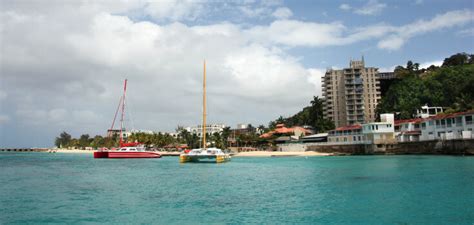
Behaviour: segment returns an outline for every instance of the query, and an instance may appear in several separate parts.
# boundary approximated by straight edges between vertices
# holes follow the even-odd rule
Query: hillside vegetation
[[[377,108],[378,114],[391,112],[396,114],[396,118],[403,119],[411,118],[416,114],[416,110],[425,105],[446,107],[448,113],[474,109],[474,55],[469,55],[465,53],[459,53],[445,59],[441,67],[432,66],[427,69],[418,70],[418,63],[408,62],[406,67],[398,66],[394,71],[396,75],[400,80],[395,81],[389,88],[386,94],[382,98]]]

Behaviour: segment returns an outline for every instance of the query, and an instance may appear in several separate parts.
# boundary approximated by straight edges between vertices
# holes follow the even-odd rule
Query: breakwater
[[[456,139],[454,140],[435,140],[412,142],[404,142],[389,144],[381,144],[375,145],[369,144],[337,145],[308,145],[306,149],[308,151],[314,151],[328,153],[339,153],[355,155],[372,154],[413,154],[446,155],[474,155],[474,139]]]

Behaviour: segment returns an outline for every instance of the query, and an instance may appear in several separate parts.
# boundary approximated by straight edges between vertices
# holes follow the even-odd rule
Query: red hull
[[[158,153],[154,152],[135,152],[129,151],[131,152],[121,151],[103,151],[101,152],[94,152],[94,158],[159,158],[162,156]]]

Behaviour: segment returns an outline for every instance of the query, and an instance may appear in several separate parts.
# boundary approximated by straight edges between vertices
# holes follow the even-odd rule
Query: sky
[[[441,64],[443,59],[459,52],[474,53],[474,1],[417,0],[395,1],[373,0],[314,1],[252,0],[214,1],[199,0],[157,1],[22,1],[1,0],[0,8],[0,147],[53,147],[55,137],[64,130],[76,137],[82,134],[104,135],[111,124],[122,92],[124,79],[128,78],[126,128],[172,132],[179,126],[192,126],[200,123],[203,61],[207,62],[208,108],[208,123],[222,123],[234,127],[239,123],[250,123],[255,126],[264,125],[280,116],[290,116],[307,106],[314,96],[321,96],[321,79],[327,68],[345,68],[351,59],[365,58],[366,66],[377,67],[381,71],[391,71],[396,65],[405,65],[408,60],[420,63],[424,67]]]

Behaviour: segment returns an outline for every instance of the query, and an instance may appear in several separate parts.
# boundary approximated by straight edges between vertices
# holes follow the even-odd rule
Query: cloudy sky
[[[207,59],[208,83],[208,123],[224,123],[234,127],[238,123],[266,124],[280,115],[292,115],[308,104],[313,95],[321,95],[320,77],[328,67],[341,68],[347,66],[351,58],[357,59],[364,55],[367,65],[389,70],[410,60],[426,65],[438,64],[446,57],[458,52],[474,52],[474,1],[417,0],[407,1],[363,0],[357,1],[255,1],[251,0],[217,1],[194,0],[174,1],[60,1],[56,0],[36,1],[17,1],[1,0],[0,8],[0,147],[19,147],[52,146],[56,136],[64,130],[76,137],[83,133],[103,135],[110,126],[121,94],[123,80],[128,77],[128,128],[173,132],[177,125],[194,125],[200,123],[202,64]]]

